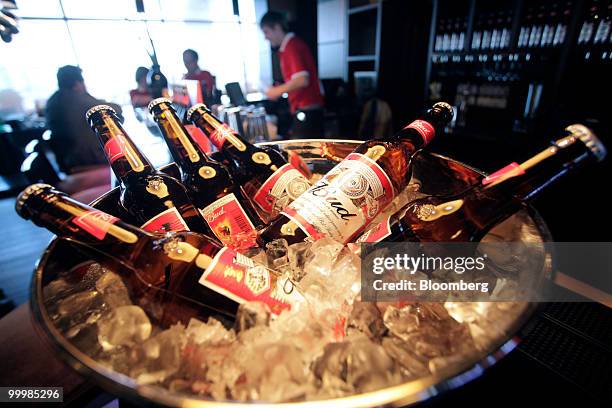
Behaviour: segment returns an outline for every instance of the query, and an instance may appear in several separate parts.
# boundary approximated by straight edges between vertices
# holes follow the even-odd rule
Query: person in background
[[[149,90],[147,83],[147,76],[149,69],[145,67],[141,66],[136,69],[135,79],[137,84],[137,88],[130,90],[129,94],[130,94],[131,103],[134,108],[146,108],[151,100],[153,99]]]
[[[281,12],[269,11],[261,19],[260,26],[266,38],[274,48],[278,47],[279,57],[284,84],[269,88],[266,93],[269,99],[275,100],[287,93],[293,120],[290,134],[290,138],[318,138],[323,137],[323,111],[324,101],[321,91],[317,70],[313,56],[307,44],[288,30],[287,22]]]
[[[216,86],[214,76],[209,71],[203,70],[199,67],[198,61],[199,59],[198,53],[192,49],[186,49],[183,53],[183,61],[188,73],[184,74],[184,79],[191,80],[197,80],[203,83],[203,96],[206,101],[210,101],[213,96],[213,91]]]
[[[57,157],[61,170],[67,173],[75,173],[88,166],[107,164],[107,160],[96,136],[90,128],[85,118],[85,113],[92,107],[106,102],[90,95],[87,91],[81,69],[75,66],[67,65],[60,68],[57,73],[58,89],[48,100],[46,106],[46,113],[47,125],[51,132],[51,146]],[[117,104],[109,104],[120,114],[122,109]]]

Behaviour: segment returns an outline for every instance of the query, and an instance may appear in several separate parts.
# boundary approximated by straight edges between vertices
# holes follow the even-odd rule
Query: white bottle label
[[[383,169],[372,159],[364,155],[356,153],[352,153],[285,209],[282,213],[298,224],[305,233],[316,238],[323,236],[327,236],[344,243],[349,242],[363,230],[365,226],[393,200],[395,192],[391,181]]]

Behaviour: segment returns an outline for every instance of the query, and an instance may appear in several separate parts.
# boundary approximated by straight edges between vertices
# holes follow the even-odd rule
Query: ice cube
[[[303,398],[312,388],[307,367],[303,361],[301,351],[289,342],[281,341],[280,343],[264,344],[250,348],[246,354],[250,359],[246,361],[242,360],[243,371],[238,380],[230,385],[231,394],[233,398],[240,400],[263,400],[271,402],[289,401]]]
[[[85,323],[90,316],[100,313],[103,307],[102,299],[99,293],[95,289],[82,292],[77,292],[62,299],[57,302],[56,313],[52,313],[52,318],[63,332],[68,332],[71,328]],[[72,335],[77,334],[73,332]]]
[[[413,379],[429,375],[429,372],[427,364],[415,354],[411,350],[408,344],[402,340],[396,337],[387,337],[382,340],[382,346],[391,357],[401,366],[403,374],[408,379]]]
[[[278,239],[273,241],[266,244],[266,253],[268,261],[268,265],[272,268],[277,269],[281,269],[285,268],[288,264],[288,242],[284,239]]]
[[[209,318],[206,323],[192,317],[189,322],[185,334],[196,344],[206,343],[213,344],[227,342],[235,341],[235,333],[232,331],[225,328],[221,322],[213,318]]]
[[[43,295],[45,303],[50,304],[66,296],[73,290],[73,286],[63,278],[59,278],[48,283],[43,289]]]
[[[82,290],[93,289],[98,279],[108,271],[108,270],[98,263],[93,262],[89,265],[79,285]]]
[[[306,241],[290,245],[288,248],[288,259],[292,274],[291,279],[297,282],[303,278],[304,274],[304,267],[307,260],[310,254],[310,248],[313,242],[307,239]]]
[[[403,340],[407,340],[411,334],[418,330],[420,322],[417,314],[413,310],[412,305],[409,305],[402,308],[397,308],[393,306],[389,306],[387,307],[383,317],[385,326],[386,326],[391,334]]]
[[[148,317],[140,307],[132,305],[122,306],[116,308],[108,315],[98,321],[98,339],[104,350],[111,350],[120,346],[128,346],[140,343],[149,338],[152,330],[152,327]]]
[[[113,309],[122,306],[132,305],[127,288],[119,275],[110,271],[106,271],[97,281],[95,285],[97,291],[101,294],[104,301],[109,307]]]
[[[143,343],[141,348],[142,360],[141,364],[133,368],[130,374],[140,384],[149,384],[164,381],[170,376],[178,371],[182,362],[182,352],[187,342],[187,338],[184,326],[177,324],[148,339]]]
[[[309,249],[310,255],[306,261],[304,271],[306,275],[312,273],[324,275],[329,275],[331,272],[332,266],[336,261],[339,254],[345,246],[343,244],[329,237],[325,237],[314,242]]]
[[[270,309],[266,303],[253,301],[255,302],[247,302],[240,305],[237,313],[235,327],[236,332],[241,332],[259,326],[266,326],[269,324],[271,313]]]
[[[329,395],[340,394],[352,392],[367,392],[399,383],[402,379],[399,367],[385,351],[383,347],[370,341],[366,336],[360,336],[349,341],[328,344],[323,355],[315,363],[313,369],[315,376],[319,381],[323,390]]]
[[[390,306],[385,313],[384,318],[385,324],[392,335],[406,342],[406,346],[414,352],[419,359],[426,360],[437,357],[450,355],[459,352],[465,352],[474,348],[474,344],[467,325],[459,323],[450,316],[442,304],[436,303],[414,303],[399,309]]]
[[[370,302],[355,302],[347,323],[348,331],[349,336],[354,329],[364,334],[373,341],[377,341],[379,342],[388,329],[385,326],[380,312],[374,303]]]

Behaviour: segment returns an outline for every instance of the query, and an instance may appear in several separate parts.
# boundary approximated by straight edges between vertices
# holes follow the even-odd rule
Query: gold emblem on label
[[[154,177],[149,180],[146,189],[146,191],[158,197],[159,198],[163,198],[169,195],[167,186],[165,184],[162,179],[158,177]]]
[[[216,172],[214,168],[207,166],[202,166],[198,171],[198,173],[202,178],[207,179],[214,178],[216,174]]]
[[[385,147],[381,145],[375,145],[377,146],[370,147],[366,153],[364,155],[368,157],[375,161],[379,159],[382,155],[383,156],[386,151]]]
[[[296,199],[301,195],[308,190],[309,186],[310,186],[307,180],[303,177],[296,177],[288,183],[286,189],[287,193],[292,200]]]
[[[263,293],[270,288],[270,275],[268,270],[264,267],[260,265],[256,265],[247,269],[245,279],[245,284],[253,294],[258,295]]]
[[[297,225],[292,221],[290,221],[285,224],[282,225],[280,229],[281,234],[294,236],[297,228]]]
[[[260,164],[267,165],[271,163],[271,160],[268,154],[263,152],[257,152],[252,155],[252,160],[256,163]]]

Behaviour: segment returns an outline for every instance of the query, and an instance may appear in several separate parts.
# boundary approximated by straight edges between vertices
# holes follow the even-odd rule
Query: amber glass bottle
[[[315,239],[326,236],[344,243],[352,242],[363,230],[393,199],[409,183],[412,173],[411,168],[413,155],[428,144],[437,133],[441,132],[445,125],[452,119],[453,111],[452,106],[440,101],[427,111],[421,119],[415,120],[398,133],[389,138],[368,140],[360,145],[321,179],[296,200],[282,210],[281,215],[259,234],[262,242],[269,242],[275,239],[284,238],[290,243],[300,242],[309,236]]]
[[[207,155],[192,138],[179,119],[169,99],[159,98],[152,101],[149,105],[149,109],[159,127],[173,157],[181,172],[181,181],[188,190],[193,202],[199,210],[213,233],[224,245],[236,248],[242,248],[256,245],[256,229],[263,227],[263,223],[250,202],[232,178],[227,168],[223,164],[211,159]]]
[[[267,268],[226,247],[222,247],[205,235],[189,232],[173,232],[162,235],[149,233],[75,200],[47,185],[36,184],[29,187],[20,194],[16,203],[16,210],[20,216],[48,229],[59,236],[84,244],[102,255],[117,260],[131,272],[123,278],[135,302],[147,307],[147,312],[160,323],[166,326],[179,321],[187,324],[190,318],[218,313],[231,318],[235,316],[238,304],[247,301],[259,301],[267,303],[274,314],[291,307],[292,303],[303,300],[290,281],[281,279]]]
[[[310,184],[303,174],[284,158],[280,152],[268,147],[259,147],[250,143],[213,115],[211,111],[203,104],[196,104],[187,112],[187,119],[202,130],[227,159],[230,164],[231,169],[237,180],[243,187],[247,195],[256,205],[267,221],[275,217],[279,211],[307,190]]]
[[[120,204],[139,224],[144,230],[158,232],[189,230],[205,233],[210,232],[199,212],[192,202],[184,186],[177,180],[156,170],[133,142],[124,130],[116,113],[112,108],[106,105],[97,105],[89,110],[86,114],[86,119],[98,137],[113,171],[120,182]]]
[[[601,160],[606,156],[606,149],[596,136],[585,126],[576,124],[566,128],[566,135],[553,143],[546,149],[520,164],[513,163],[484,178],[481,182],[461,194],[450,197],[426,197],[410,203],[391,216],[362,235],[356,242],[409,241],[439,242],[478,241],[494,226],[518,211],[547,187],[573,171]]]

